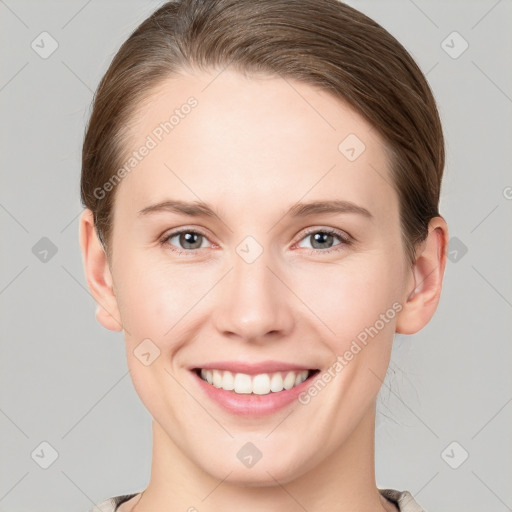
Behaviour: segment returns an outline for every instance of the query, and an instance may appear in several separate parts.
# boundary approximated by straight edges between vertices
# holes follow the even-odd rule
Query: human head
[[[403,48],[382,27],[338,1],[198,1],[167,3],[139,27],[120,50],[99,86],[85,142],[82,180],[84,204],[95,214],[95,225],[110,255],[111,277],[85,228],[81,235],[90,286],[96,299],[107,306],[100,320],[105,327],[125,331],[131,376],[143,401],[160,426],[157,457],[179,445],[176,457],[184,455],[217,479],[233,462],[238,449],[248,437],[263,451],[273,473],[283,482],[313,468],[355,436],[363,420],[365,440],[370,431],[371,406],[387,369],[394,332],[413,333],[428,322],[437,304],[444,262],[445,231],[438,237],[433,231],[442,226],[436,215],[443,160],[442,136],[435,104],[424,78]],[[307,364],[324,372],[371,326],[378,332],[321,396],[295,413],[299,426],[285,421],[267,440],[268,421],[222,416],[222,424],[234,434],[230,440],[212,424],[195,420],[202,412],[193,399],[200,400],[189,365],[222,359],[265,361],[275,359]],[[354,227],[356,243],[337,258],[289,250],[287,245],[307,222],[278,217],[280,211],[306,194],[320,199],[342,197],[374,211],[374,224],[356,215],[340,224]],[[175,256],[159,245],[172,217],[141,221],[137,211],[168,196],[204,199],[224,214],[197,222],[219,245],[196,256]],[[152,130],[156,122],[190,97],[199,97],[198,106],[104,198],[94,196]],[[246,235],[253,235],[264,251],[251,263],[233,251]],[[350,133],[365,143],[365,150],[352,162],[337,148]],[[145,338],[151,340],[159,355],[147,368],[134,356]],[[270,483],[260,465],[249,476],[241,466],[232,474],[236,482]],[[205,402],[213,418],[221,413]],[[279,446],[280,460],[268,457]]]
[[[99,85],[83,147],[81,191],[82,204],[93,211],[97,232],[110,258],[112,251],[112,215],[117,187],[112,179],[126,160],[126,142],[135,112],[154,88],[164,80],[190,69],[220,69],[228,65],[244,73],[266,73],[300,81],[323,89],[347,102],[375,128],[385,141],[390,160],[392,183],[398,192],[404,249],[412,265],[415,247],[426,238],[430,219],[439,215],[438,207],[444,163],[444,145],[442,129],[435,101],[425,77],[404,47],[382,27],[362,13],[336,0],[264,0],[256,2],[249,0],[191,0],[166,3],[139,26],[120,48]],[[105,187],[110,182],[115,186]]]

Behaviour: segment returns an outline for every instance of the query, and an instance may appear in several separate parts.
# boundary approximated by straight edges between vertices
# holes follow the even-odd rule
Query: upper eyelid
[[[189,228],[186,227],[182,228],[177,228],[164,233],[161,238],[161,239],[166,240],[177,235],[184,233],[189,233],[191,232],[199,234],[210,240],[210,236],[204,231],[199,228]]]
[[[343,243],[355,241],[353,237],[345,231],[338,228],[326,227],[312,227],[310,228],[305,228],[301,235],[291,245],[295,245],[311,234],[318,232],[327,232],[340,238]],[[181,228],[177,228],[166,233],[161,238],[162,242],[167,242],[168,239],[186,232],[193,232],[205,237],[213,244],[218,245],[210,240],[210,236],[201,229],[193,227],[185,227]],[[194,251],[194,249],[190,249],[187,251]],[[185,250],[184,248],[179,250]]]

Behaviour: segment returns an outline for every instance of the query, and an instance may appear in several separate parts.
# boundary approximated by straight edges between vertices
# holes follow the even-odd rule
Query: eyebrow
[[[284,216],[289,215],[293,217],[305,217],[310,215],[326,213],[329,214],[352,213],[363,215],[369,219],[373,219],[373,216],[367,209],[352,202],[343,200],[329,200],[325,201],[299,202],[291,206]],[[213,208],[206,203],[199,201],[191,202],[187,202],[179,200],[167,200],[156,204],[148,206],[138,212],[139,217],[161,212],[169,212],[193,216],[218,217]]]

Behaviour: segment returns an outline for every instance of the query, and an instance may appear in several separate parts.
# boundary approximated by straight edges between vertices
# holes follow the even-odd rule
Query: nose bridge
[[[286,297],[286,288],[274,274],[277,263],[272,258],[272,251],[264,249],[253,237],[246,237],[237,247],[232,259],[232,270],[224,280],[221,300],[216,312],[217,328],[225,333],[233,333],[246,340],[258,340],[270,333],[278,332],[283,334],[291,328],[293,321],[289,301]]]

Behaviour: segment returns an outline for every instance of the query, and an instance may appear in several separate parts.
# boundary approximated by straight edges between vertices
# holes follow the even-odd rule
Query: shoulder
[[[392,489],[379,489],[379,492],[386,498],[396,504],[400,512],[426,512],[415,500],[409,491],[400,491]],[[115,512],[118,506],[137,495],[137,493],[127,495],[123,495],[109,498],[101,502],[88,512]]]
[[[88,511],[89,512],[115,512],[121,504],[127,501],[139,493],[134,493],[132,494],[115,496],[104,500]]]
[[[386,498],[394,503],[398,508],[400,512],[426,512],[415,500],[409,491],[400,491],[392,489],[379,489],[379,492]]]
[[[116,507],[115,498],[109,498],[97,504],[91,509],[88,510],[88,512],[115,512]]]

